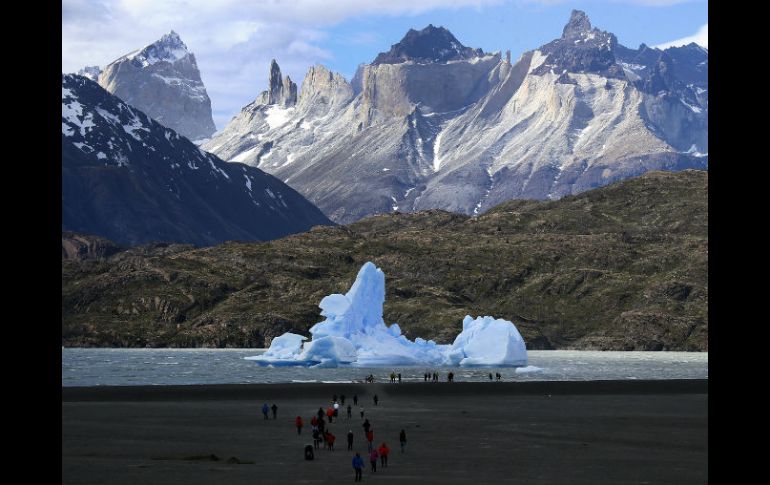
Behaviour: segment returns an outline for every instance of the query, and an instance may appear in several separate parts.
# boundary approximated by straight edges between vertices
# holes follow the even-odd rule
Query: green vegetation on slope
[[[650,172],[640,177],[555,201],[509,201],[476,218],[435,210],[416,213],[379,215],[342,227],[317,227],[305,233],[266,243],[228,243],[206,248],[161,244],[136,247],[101,260],[62,260],[62,344],[66,346],[172,347],[261,347],[285,331],[307,334],[308,327],[322,320],[317,305],[326,294],[347,291],[363,262],[374,261],[386,274],[385,322],[398,322],[409,339],[419,336],[445,343],[453,341],[465,315],[489,315],[514,321],[530,348],[565,348],[634,350],[708,350],[708,173],[690,170],[681,172]]]

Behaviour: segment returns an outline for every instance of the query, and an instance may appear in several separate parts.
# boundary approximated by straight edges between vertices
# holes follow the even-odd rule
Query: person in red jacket
[[[327,445],[329,450],[334,451],[334,442],[336,439],[335,434],[334,436],[331,432],[327,431],[326,435],[326,439]]]
[[[295,425],[297,428],[298,436],[299,434],[300,436],[303,425],[303,421],[300,415],[295,418]]]
[[[326,414],[328,418],[329,422],[330,423],[334,422],[333,421],[333,418],[334,412],[333,408],[329,407],[328,409],[327,407]]]
[[[388,455],[390,452],[390,448],[383,442],[380,446],[377,451],[378,451],[381,461],[381,467],[387,467]]]
[[[370,428],[366,433],[366,438],[368,442],[368,451],[372,453],[373,445],[373,429]]]

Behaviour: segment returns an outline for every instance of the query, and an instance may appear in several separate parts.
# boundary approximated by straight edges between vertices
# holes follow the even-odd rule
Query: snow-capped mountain
[[[179,242],[206,245],[232,240],[267,240],[310,229],[314,225],[331,224],[321,211],[284,183],[256,168],[241,164],[225,162],[213,155],[201,150],[186,138],[153,120],[141,111],[125,103],[85,77],[62,74],[62,230],[99,235],[120,243],[132,245],[153,241]]]
[[[216,130],[212,116],[211,103],[200,76],[194,54],[190,52],[177,33],[172,30],[158,41],[123,56],[106,66],[102,72],[96,74],[100,85],[129,104],[143,111],[155,120],[192,140],[203,140],[209,138]],[[94,80],[94,67],[89,67],[79,72]]]
[[[674,170],[708,167],[708,51],[695,45],[661,50],[642,46],[635,50],[621,46],[613,34],[593,28],[584,12],[574,11],[560,38],[525,54],[517,61],[463,46],[448,30],[431,26],[421,31],[410,30],[403,40],[368,64],[360,65],[351,83],[318,65],[308,71],[296,104],[271,102],[262,95],[233,118],[224,130],[202,147],[224,159],[254,165],[282,179],[323,210],[334,221],[346,223],[374,213],[439,208],[469,214],[479,213],[498,203],[513,198],[555,199],[655,169]],[[271,65],[270,90],[278,85]]]

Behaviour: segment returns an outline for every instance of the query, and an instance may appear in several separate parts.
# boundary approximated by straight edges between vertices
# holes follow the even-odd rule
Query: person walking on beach
[[[321,434],[317,427],[314,427],[312,435],[313,437],[314,445],[314,449],[319,449],[320,445],[321,438]]]
[[[371,470],[372,472],[376,472],[377,462],[377,460],[379,456],[377,452],[378,451],[373,449],[371,450],[370,451],[370,456]]]
[[[398,383],[401,383],[402,380],[401,373],[398,373],[397,375]]]
[[[347,450],[352,450],[353,448],[353,440],[354,436],[351,429],[348,433],[347,436],[347,444],[348,446]]]
[[[272,406],[271,406],[273,417],[273,419],[277,419],[277,410],[278,408],[276,404],[274,402]]]
[[[368,444],[368,450],[370,453],[373,449],[373,441],[374,437],[373,433],[373,429],[369,429],[366,433],[366,437]]]
[[[388,455],[390,451],[390,448],[383,442],[377,450],[381,460],[381,466],[382,468],[387,467]]]
[[[353,397],[353,403],[354,405],[358,405],[358,397],[356,393]]]
[[[401,448],[401,453],[404,453],[406,441],[407,441],[406,434],[404,429],[402,429],[399,435],[400,446]]]
[[[333,408],[329,407],[330,408],[327,408],[326,414],[329,420],[330,425],[333,421],[333,418],[334,412]]]
[[[355,477],[354,481],[359,482],[362,480],[362,469],[364,465],[363,459],[361,457],[359,452],[357,452],[355,457],[352,460],[352,466],[355,472]]]
[[[390,375],[390,381],[391,383],[395,383],[396,375],[394,371],[392,371]]]
[[[493,379],[492,373],[490,371],[489,376],[489,380],[492,381]]]
[[[297,428],[298,436],[299,434],[300,436],[303,425],[303,421],[300,415],[295,418],[295,425]]]
[[[351,419],[352,415],[352,409],[350,404],[348,404],[347,409],[347,418],[350,419]]]
[[[340,404],[344,406],[346,397],[343,393],[340,398]]]
[[[368,433],[369,429],[370,429],[371,425],[368,419],[366,419],[362,426],[364,429],[365,433]]]
[[[364,417],[364,408],[362,405],[360,408],[360,415],[363,420]]]
[[[379,399],[376,393],[373,397],[374,405],[377,406],[378,404]]]
[[[264,403],[262,407],[262,412],[265,420],[270,419],[268,418],[269,408],[267,403],[266,403]]]
[[[338,413],[339,409],[340,406],[338,402],[334,402],[333,409],[334,407],[334,416],[335,418],[338,417]]]
[[[334,451],[334,443],[336,439],[335,435],[328,431],[327,432],[326,439],[327,441],[328,449],[332,451]]]

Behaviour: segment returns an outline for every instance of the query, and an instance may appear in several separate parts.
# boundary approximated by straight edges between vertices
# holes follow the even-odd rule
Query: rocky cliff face
[[[267,240],[310,229],[314,225],[331,223],[320,211],[295,191],[274,177],[254,167],[229,163],[201,150],[188,140],[107,92],[94,82],[77,75],[62,75],[62,230],[102,236],[128,246],[153,241],[179,242],[206,246],[229,240]],[[81,253],[76,243],[65,242],[63,237],[63,254]]]
[[[125,55],[109,64],[98,77],[99,84],[109,92],[142,111],[161,124],[192,140],[200,140],[208,138],[216,131],[211,112],[211,103],[201,79],[194,54],[190,52],[177,34],[172,31],[159,40],[143,48]]]
[[[374,213],[440,208],[472,215],[510,198],[555,199],[653,170],[676,170],[708,167],[708,51],[696,46],[658,50],[643,45],[635,50],[621,46],[614,35],[593,27],[584,12],[574,10],[560,38],[525,54],[516,62],[461,45],[446,29],[432,27],[407,33],[403,40],[368,64],[360,65],[350,85],[335,74],[319,98],[315,80],[303,84],[298,103],[290,108],[257,103],[247,106],[206,149],[230,161],[244,162],[274,174],[306,196],[333,220],[346,223]],[[327,70],[317,66],[307,73],[306,81]]]
[[[62,231],[62,260],[73,260],[106,259],[124,249],[126,249],[105,238],[94,236],[79,234],[67,231]]]

